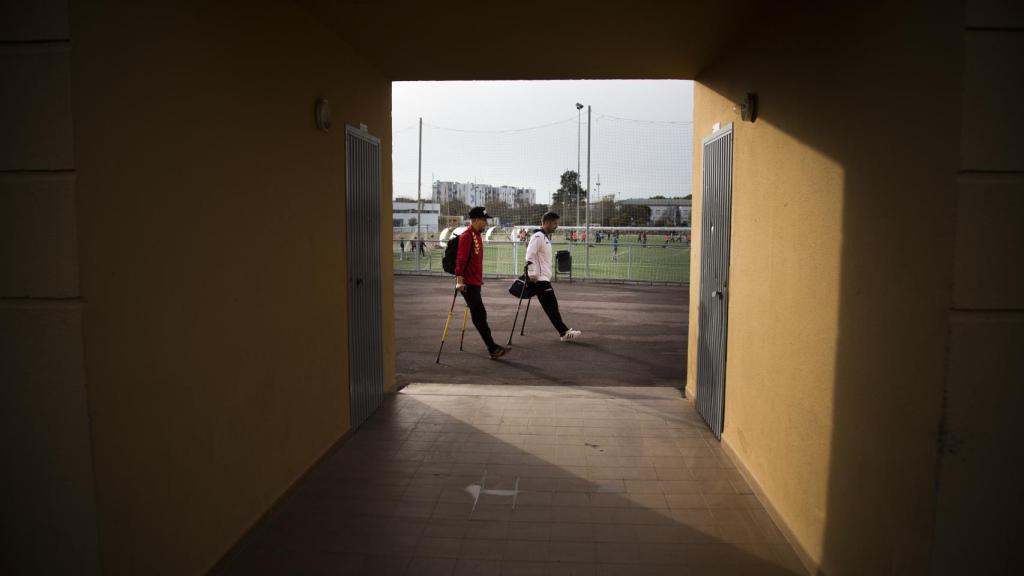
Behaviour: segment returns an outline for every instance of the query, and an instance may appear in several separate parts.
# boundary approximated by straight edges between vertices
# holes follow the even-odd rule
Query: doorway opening
[[[393,149],[392,248],[395,279],[396,378],[399,388],[412,383],[462,383],[685,387],[688,326],[693,174],[692,81],[534,81],[528,82],[393,82]],[[510,354],[492,361],[462,299],[454,294],[454,278],[443,270],[442,262],[448,241],[465,230],[470,208],[484,205],[492,217],[482,231],[484,254],[482,295],[492,336],[499,345],[511,344]],[[547,211],[559,214],[559,228],[551,235],[552,283],[565,325],[583,332],[580,338],[565,343],[537,301],[519,302],[506,289],[523,271],[529,242]]]

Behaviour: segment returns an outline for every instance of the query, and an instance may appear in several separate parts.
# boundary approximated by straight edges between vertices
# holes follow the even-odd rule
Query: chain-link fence
[[[557,274],[560,280],[578,279],[582,280],[654,283],[688,283],[690,274],[690,246],[686,235],[649,236],[647,240],[636,241],[637,234],[632,234],[632,241],[613,243],[608,241],[585,243],[562,240],[552,242],[552,252],[568,251],[571,256],[571,270]],[[444,246],[437,242],[424,242],[421,248],[415,241],[398,238],[393,241],[393,266],[396,273],[426,273],[445,274],[442,268]],[[485,242],[484,271],[487,276],[517,276],[522,274],[527,243],[523,242],[493,241]]]
[[[581,111],[578,116],[546,125],[498,131],[473,131],[435,126],[428,119],[393,132],[394,193],[393,216],[395,272],[441,272],[442,245],[451,229],[467,224],[466,215],[472,206],[486,206],[496,229],[487,237],[485,265],[486,274],[519,275],[523,265],[526,232],[539,226],[544,212],[558,212],[562,227],[553,239],[553,250],[566,250],[572,255],[572,279],[647,282],[689,282],[693,127],[691,122],[643,121]],[[589,232],[591,242],[582,241]]]
[[[422,233],[437,232],[464,215],[472,205],[486,205],[498,226],[537,225],[541,214],[550,209],[560,213],[562,225],[633,226],[686,226],[688,199],[692,182],[692,123],[639,121],[595,114],[590,125],[592,137],[588,145],[586,121],[582,124],[583,140],[577,140],[579,125],[573,118],[543,126],[505,131],[482,132],[445,128],[425,123],[396,130],[393,135],[395,227],[419,228]]]

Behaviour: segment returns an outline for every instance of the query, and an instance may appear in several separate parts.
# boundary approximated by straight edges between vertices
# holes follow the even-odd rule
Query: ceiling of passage
[[[339,31],[348,43],[390,80],[665,79],[692,79],[753,20],[755,0],[705,0],[606,2],[515,0],[438,1],[386,0],[307,0],[310,10],[327,25]]]

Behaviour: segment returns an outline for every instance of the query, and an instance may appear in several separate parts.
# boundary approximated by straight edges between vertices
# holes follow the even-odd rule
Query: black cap
[[[485,207],[478,206],[472,208],[467,216],[471,219],[480,218],[488,219],[492,218],[487,212]]]

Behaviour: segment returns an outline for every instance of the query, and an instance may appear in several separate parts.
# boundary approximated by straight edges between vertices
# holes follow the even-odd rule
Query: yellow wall
[[[715,53],[741,35],[751,20],[751,8],[757,0],[637,0],[625,5],[619,2],[595,2],[591,0],[560,0],[556,2],[529,2],[512,5],[506,2],[389,2],[321,0],[300,0],[333,26],[343,29],[352,46],[392,80],[633,79],[690,79]],[[572,41],[567,25],[570,21],[575,31],[586,31],[587,42]]]
[[[79,192],[78,215],[84,319],[85,362],[93,440],[102,565],[106,574],[187,574],[205,572],[349,426],[346,303],[345,163],[344,124],[365,123],[382,141],[382,259],[390,250],[386,215],[390,213],[390,84],[317,20],[283,2],[167,2],[148,6],[129,2],[75,3],[72,11],[75,144]],[[335,130],[326,135],[313,128],[313,107],[318,96],[331,99]],[[385,307],[385,358],[393,358],[393,312]],[[384,266],[384,302],[393,298],[390,266]],[[387,366],[387,382],[393,387],[393,366]]]
[[[749,470],[809,558],[827,574],[923,573],[930,552],[938,436],[946,363],[946,319],[950,301],[960,105],[960,7],[954,3],[919,9],[857,5],[761,13],[762,27],[699,74],[695,94],[695,190],[699,190],[700,143],[715,122],[736,122],[724,442]],[[700,251],[695,244],[692,260],[689,394],[695,387]],[[760,117],[755,124],[741,122],[735,107],[747,90],[759,93]],[[699,192],[693,205],[700,212]]]
[[[0,141],[0,207],[5,249],[0,252],[0,371],[11,441],[6,447],[24,471],[13,516],[35,534],[56,528],[64,541],[29,551],[36,566],[74,566],[79,573],[95,572],[97,517],[102,567],[106,573],[201,573],[208,569],[308,466],[348,429],[343,125],[364,123],[382,139],[382,262],[390,261],[390,78],[685,77],[699,69],[695,111],[697,147],[714,122],[737,122],[727,404],[724,440],[751,473],[812,563],[828,574],[920,573],[931,559],[936,571],[953,573],[983,545],[1006,551],[1013,526],[978,520],[977,509],[997,510],[1021,480],[1003,472],[1004,439],[1020,436],[1012,412],[1022,364],[1008,360],[1022,342],[1020,268],[1001,264],[1019,260],[1022,214],[1019,84],[1020,10],[992,2],[930,4],[927,8],[848,6],[782,11],[776,2],[640,3],[626,12],[558,4],[556,14],[583,16],[589,30],[631,31],[583,48],[559,42],[558,18],[548,18],[515,50],[496,33],[470,55],[459,38],[431,35],[438,26],[495,20],[513,31],[537,20],[531,10],[510,14],[502,7],[409,7],[399,15],[390,4],[302,0],[309,13],[282,2],[79,2],[45,1],[3,12],[0,107],[6,138]],[[696,373],[699,235],[694,250],[689,393]],[[332,101],[336,128],[329,136],[312,129],[313,102],[320,96]],[[748,89],[760,93],[761,120],[742,124],[733,106]],[[384,305],[385,383],[393,390],[393,307]],[[391,268],[383,266],[383,303],[392,302]],[[961,525],[988,526],[964,538]]]

